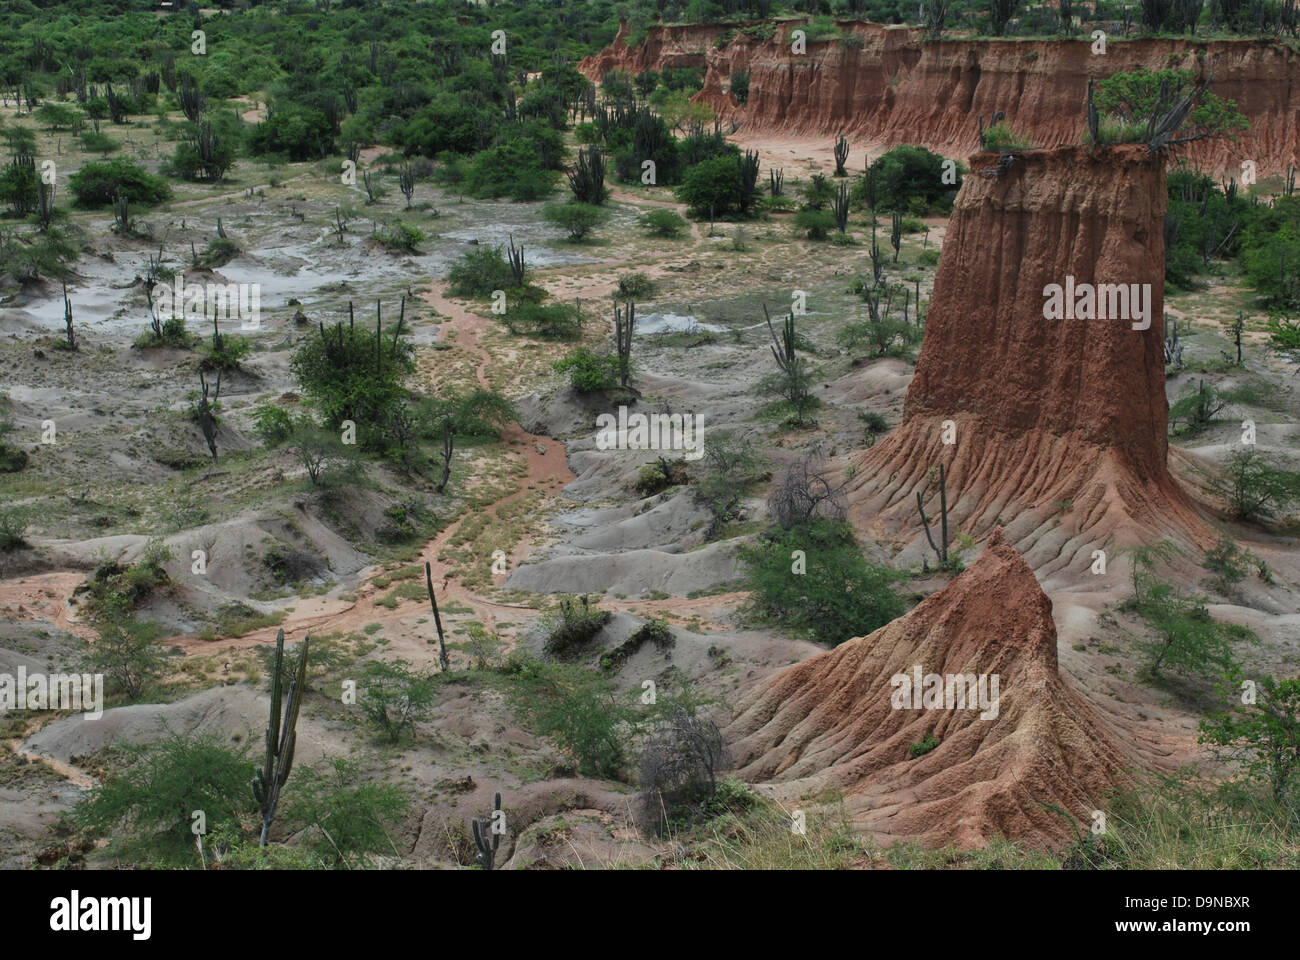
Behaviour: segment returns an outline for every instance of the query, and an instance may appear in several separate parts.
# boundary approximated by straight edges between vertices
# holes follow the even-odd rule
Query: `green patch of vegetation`
[[[757,618],[804,632],[818,642],[834,646],[856,636],[866,635],[905,612],[904,603],[893,587],[903,576],[888,566],[871,564],[863,555],[850,526],[844,521],[817,517],[788,530],[776,529],[739,552],[745,566],[746,585],[752,592],[749,609]]]

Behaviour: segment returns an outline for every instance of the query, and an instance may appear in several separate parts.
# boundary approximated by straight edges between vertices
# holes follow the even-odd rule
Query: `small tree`
[[[435,685],[430,675],[412,670],[408,662],[401,660],[390,661],[371,661],[367,663],[360,698],[362,709],[368,721],[391,743],[397,743],[406,731],[414,732],[416,723],[425,718],[432,707],[435,697]]]
[[[566,230],[570,241],[577,242],[587,237],[607,216],[604,210],[597,206],[581,202],[572,201],[567,203],[558,203],[548,204],[543,208],[542,215],[548,221]]]
[[[661,830],[671,822],[702,817],[715,794],[718,779],[728,760],[725,744],[717,725],[707,714],[708,701],[688,690],[660,704],[641,748],[639,769],[643,818]]]
[[[130,701],[139,700],[151,684],[162,675],[165,659],[157,643],[159,632],[156,623],[136,621],[128,610],[120,604],[109,604],[94,621],[100,638],[87,649],[86,658],[88,667],[95,672],[104,674],[115,681]]]
[[[1279,511],[1285,511],[1300,495],[1300,473],[1282,469],[1251,445],[1230,455],[1223,476],[1212,481],[1212,489],[1227,500],[1234,518],[1246,521],[1272,520]]]

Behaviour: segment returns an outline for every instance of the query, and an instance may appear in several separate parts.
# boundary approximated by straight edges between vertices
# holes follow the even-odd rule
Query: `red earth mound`
[[[1092,40],[951,39],[935,43],[924,42],[922,31],[858,22],[838,24],[848,43],[837,39],[809,41],[805,54],[792,54],[789,33],[802,23],[787,22],[766,41],[733,26],[652,26],[643,44],[629,48],[626,26],[606,50],[581,62],[580,70],[596,81],[614,69],[631,73],[684,66],[706,69],[706,84],[696,98],[712,105],[722,119],[741,123],[745,132],[784,135],[833,136],[840,133],[882,145],[919,144],[938,151],[965,153],[977,147],[977,115],[1005,111],[1010,124],[1044,147],[1079,142],[1084,126],[1088,78],[1135,70],[1186,69],[1200,74],[1213,69],[1215,93],[1234,100],[1251,125],[1237,142],[1209,141],[1189,145],[1189,159],[1217,175],[1242,177],[1242,160],[1255,160],[1260,175],[1282,172],[1300,157],[1300,54],[1281,43],[1252,39],[1201,41],[1178,38],[1123,38],[1111,35],[1104,54],[1094,54]],[[749,72],[748,98],[743,106],[728,92],[732,75]],[[726,29],[733,35],[720,49],[715,43]]]
[[[769,783],[776,797],[787,803],[832,789],[842,792],[852,824],[884,841],[916,838],[925,844],[980,847],[997,834],[1038,846],[1058,846],[1074,837],[1072,825],[1052,805],[1086,825],[1111,788],[1123,782],[1128,761],[1100,721],[1059,676],[1052,605],[1023,559],[997,530],[974,565],[907,614],[866,637],[857,638],[770,677],[747,693],[726,733],[743,779]],[[967,689],[945,680],[944,700],[926,699],[922,683],[916,710],[899,677],[964,677],[974,690],[985,676],[986,698],[957,699]],[[910,748],[930,736],[940,744],[914,759]]]
[[[914,379],[909,384],[901,427],[860,456],[849,489],[851,520],[885,537],[907,528],[922,537],[914,496],[921,490],[931,519],[940,509],[933,468],[945,464],[951,527],[979,538],[1000,524],[1040,576],[1062,570],[1087,575],[1093,549],[1153,542],[1165,537],[1202,544],[1209,534],[1167,470],[1168,443],[1163,350],[1163,220],[1166,204],[1164,164],[1137,145],[1088,154],[1082,147],[1030,152],[1000,159],[996,154],[975,154],[949,223]],[[1084,311],[1086,284],[1094,287],[1092,319],[1045,319],[1051,284],[1077,292],[1071,303]],[[1113,285],[1123,285],[1131,296],[1127,312]],[[1138,301],[1150,327],[1138,330]]]

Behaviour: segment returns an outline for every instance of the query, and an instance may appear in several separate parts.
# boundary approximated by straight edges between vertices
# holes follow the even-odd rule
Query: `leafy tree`
[[[942,156],[919,146],[900,146],[884,154],[873,162],[869,169],[869,176],[874,178],[877,199],[876,208],[882,211],[902,210],[911,212],[919,202],[925,209],[948,210],[961,182],[960,170],[954,170],[955,184],[944,183],[945,160]],[[862,202],[866,200],[862,187],[866,180],[860,180],[855,186],[855,198]]]
[[[1279,679],[1266,674],[1258,682],[1254,701],[1203,720],[1199,724],[1200,742],[1229,747],[1246,762],[1246,768],[1251,775],[1264,779],[1269,784],[1274,800],[1288,807],[1294,815],[1300,812],[1300,677]],[[1225,680],[1223,690],[1232,699],[1241,691],[1244,676],[1240,670],[1231,670]]]
[[[379,439],[377,431],[386,420],[393,406],[406,397],[404,382],[414,370],[413,349],[409,341],[359,326],[339,324],[306,338],[291,357],[290,366],[299,385],[319,409],[327,426],[337,429],[345,419],[357,424],[358,437],[368,437],[368,446],[375,446]]]
[[[1215,492],[1227,499],[1233,516],[1244,521],[1272,520],[1279,511],[1285,511],[1300,495],[1300,473],[1280,468],[1266,455],[1252,446],[1229,456],[1224,476],[1211,483]]]
[[[82,207],[97,207],[113,203],[116,196],[120,194],[133,204],[155,204],[170,198],[171,190],[165,181],[148,173],[127,159],[116,158],[111,160],[87,162],[69,178],[69,188],[73,193],[75,205]]]
[[[1293,363],[1300,364],[1300,324],[1288,317],[1274,317],[1269,319],[1270,348]]]
[[[1128,73],[1116,73],[1098,82],[1096,86],[1095,105],[1099,113],[1116,116],[1129,128],[1142,131],[1141,137],[1153,150],[1209,138],[1234,138],[1249,125],[1232,100],[1224,100],[1206,89],[1207,83],[1198,83],[1192,70],[1163,70],[1154,72],[1141,69]]]
[[[543,218],[567,231],[569,241],[580,241],[609,216],[601,207],[590,204],[570,201],[566,203],[557,203],[547,204],[543,209]]]
[[[721,218],[738,212],[742,209],[744,188],[739,157],[723,155],[706,160],[688,170],[676,194],[680,201],[687,204],[691,213],[698,217]]]
[[[283,107],[277,107],[266,120],[256,126],[250,134],[249,145],[253,153],[282,155],[293,161],[321,159],[333,152],[333,126],[322,111],[294,104]]]

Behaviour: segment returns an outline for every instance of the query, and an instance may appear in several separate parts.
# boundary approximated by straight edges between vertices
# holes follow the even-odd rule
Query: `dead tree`
[[[452,456],[454,448],[454,438],[455,430],[453,422],[450,417],[444,417],[443,425],[442,473],[440,481],[436,487],[437,493],[442,494],[449,480]]]
[[[73,313],[70,301],[67,295],[66,281],[63,281],[62,285],[64,305],[64,319],[66,331],[66,341],[69,350],[76,351],[78,348],[73,323]]]
[[[431,569],[431,564],[426,560],[426,586],[431,605],[436,627],[440,649],[439,654],[440,669],[445,672],[449,667],[449,659],[446,649],[444,633],[432,584]]]
[[[928,542],[937,555],[941,569],[948,569],[950,565],[948,553],[949,538],[948,531],[948,508],[946,492],[946,472],[944,464],[938,465],[939,479],[941,522],[941,544],[937,546],[932,535],[930,521],[925,512],[921,491],[916,491],[916,498],[918,510]]]
[[[150,315],[151,328],[155,338],[161,340],[163,320],[157,313],[152,295],[154,289],[160,281],[162,266],[163,250],[161,246],[159,253],[156,258],[150,253],[145,275],[143,279]]]
[[[784,530],[807,524],[817,516],[835,521],[844,520],[845,510],[842,497],[844,484],[835,485],[830,482],[830,474],[817,450],[806,454],[801,460],[791,464],[782,472],[768,498],[769,513]]]

